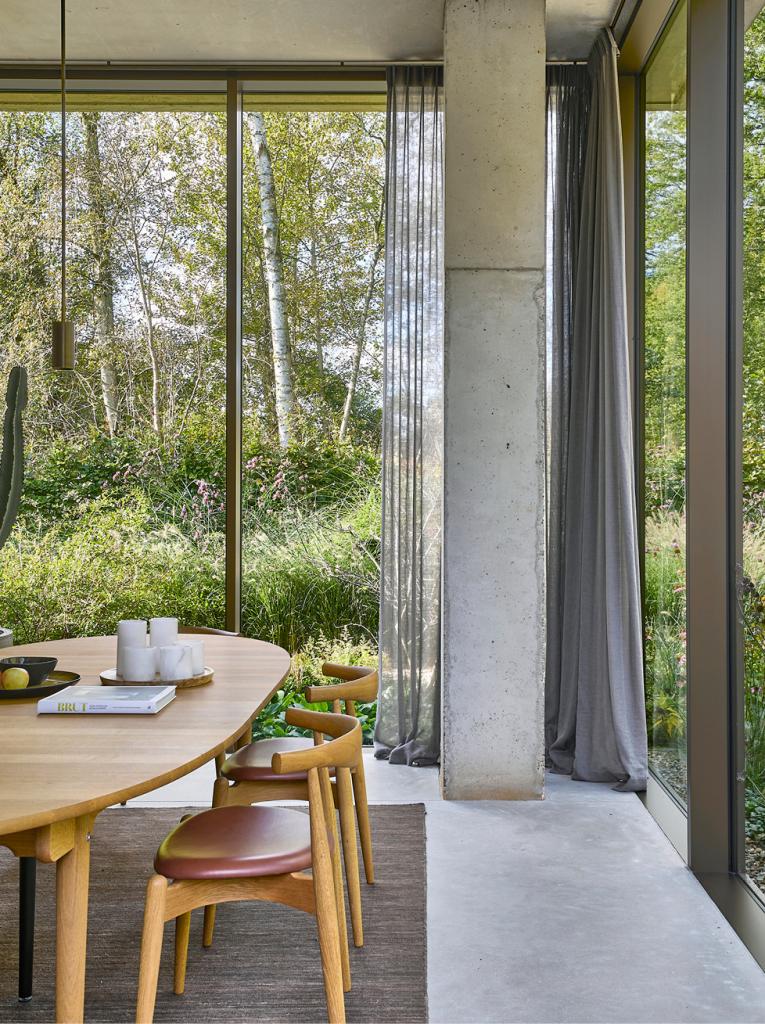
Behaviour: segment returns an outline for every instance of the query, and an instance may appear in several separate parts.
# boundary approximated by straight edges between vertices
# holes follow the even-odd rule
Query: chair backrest
[[[240,637],[240,633],[209,627],[200,627],[179,625],[179,634],[193,635],[218,635],[232,637]]]
[[[344,681],[337,684],[308,687],[305,692],[306,699],[310,703],[333,702],[335,713],[341,710],[339,702],[344,702],[346,715],[355,715],[355,702],[369,702],[378,698],[378,673],[375,668],[325,663],[322,667],[323,675]]]
[[[332,768],[338,769],[355,767],[361,756],[361,724],[357,719],[349,715],[315,711],[294,707],[287,710],[285,719],[288,724],[314,731],[314,748],[309,747],[295,750],[275,753],[272,758],[272,770],[277,775]],[[322,742],[325,735],[332,738],[327,742]]]
[[[315,745],[311,748],[275,753],[272,758],[272,769],[275,775],[306,771],[307,779],[314,884],[325,885],[329,890],[333,888],[331,854],[328,840],[330,836],[336,852],[338,847],[338,840],[334,801],[328,768],[334,768],[339,781],[344,774],[350,786],[350,770],[358,765],[362,755],[362,733],[360,721],[349,715],[317,712],[298,708],[289,708],[285,716],[288,724],[313,730]],[[324,742],[324,735],[331,737],[328,742]]]

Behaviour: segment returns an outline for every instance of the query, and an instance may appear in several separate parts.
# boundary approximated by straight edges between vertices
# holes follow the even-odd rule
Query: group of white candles
[[[125,681],[145,682],[158,678],[164,682],[191,678],[204,672],[204,643],[202,639],[189,637],[179,640],[177,617],[157,617],[150,620],[149,629],[145,620],[120,620],[117,629],[117,675]]]

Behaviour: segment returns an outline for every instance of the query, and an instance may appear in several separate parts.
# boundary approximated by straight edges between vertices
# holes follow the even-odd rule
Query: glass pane
[[[340,110],[276,110],[259,95],[245,96],[243,168],[244,179],[243,410],[243,631],[291,650],[296,671],[281,697],[272,702],[255,724],[256,736],[285,730],[280,712],[296,699],[290,689],[319,679],[322,660],[376,664],[379,590],[381,366],[383,258],[384,113]],[[367,737],[373,724],[374,706],[363,709]]]
[[[27,471],[19,521],[0,555],[3,600],[2,625],[13,628],[17,642],[113,632],[120,617],[175,614],[186,624],[224,625],[225,446],[225,113],[173,109],[167,95],[160,104],[135,92],[121,110],[101,108],[95,93],[86,105],[74,102],[68,122],[69,317],[75,322],[79,348],[75,373],[50,370],[50,322],[59,315],[60,232],[59,119],[48,94],[28,98],[25,110],[7,93],[0,95],[0,239],[0,387],[14,363],[29,370],[29,407],[25,417]]]
[[[686,229],[686,6],[682,3],[662,37],[645,76],[645,141],[644,378],[644,470],[645,474],[644,629],[646,688],[650,766],[684,803],[687,788],[686,751],[685,475],[685,411],[686,339],[685,285]]]
[[[744,641],[746,812],[746,870],[750,878],[765,892],[765,525],[765,324],[765,13],[760,13],[752,22],[745,35],[744,147],[744,262],[743,403],[743,564],[741,577],[740,604]]]

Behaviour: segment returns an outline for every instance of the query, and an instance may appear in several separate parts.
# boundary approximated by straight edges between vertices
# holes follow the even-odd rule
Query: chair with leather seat
[[[155,873],[148,882],[141,949],[136,1020],[140,1024],[150,1024],[153,1018],[165,922],[176,921],[174,988],[176,995],[184,992],[191,911],[211,903],[247,900],[276,902],[316,916],[329,1024],[345,1022],[344,991],[350,991],[350,971],[344,897],[335,812],[328,771],[333,768],[337,779],[347,778],[361,759],[361,724],[352,716],[291,708],[286,714],[290,724],[314,731],[314,746],[273,754],[271,768],[276,777],[305,772],[308,795],[308,816],[299,809],[235,805],[212,808],[184,819],[161,843],[154,862]]]
[[[310,738],[288,737],[261,740],[244,745],[224,761],[214,786],[212,806],[248,805],[275,800],[306,800],[308,796],[306,775],[302,772],[277,775],[271,769],[273,753],[301,751],[312,745]],[[340,778],[332,779],[332,795],[339,814],[354,943],[358,947],[363,945],[363,930],[356,832],[357,822],[367,883],[374,883],[374,871],[370,823],[363,762],[361,757],[348,782]],[[341,681],[337,683],[306,688],[305,695],[309,703],[331,702],[334,713],[344,713],[356,717],[356,702],[366,702],[377,699],[378,673],[374,668],[326,663],[321,667],[324,676]],[[210,946],[213,938],[216,907],[210,904],[205,911],[203,945]]]

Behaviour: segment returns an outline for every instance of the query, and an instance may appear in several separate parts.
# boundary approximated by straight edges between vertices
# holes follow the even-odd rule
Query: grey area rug
[[[166,925],[155,1020],[179,1022],[315,1022],[327,1020],[315,919],[296,910],[263,903],[231,903],[219,908],[214,946],[207,951],[201,948],[202,910],[193,912],[186,991],[180,998],[172,993],[173,924]],[[345,996],[348,1022],[427,1022],[426,955],[425,810],[419,805],[374,806],[371,810],[377,883],[370,888],[362,881],[365,945],[361,950],[351,946],[352,991]],[[92,850],[85,1021],[117,1022],[134,1020],[139,949],[145,887],[156,848],[166,832],[178,822],[184,809],[126,809],[106,810],[96,821]],[[35,996],[30,1004],[16,1001],[17,967],[18,862],[0,847],[0,1021],[47,1022],[54,1016],[54,868],[38,864],[37,939],[35,962]]]

